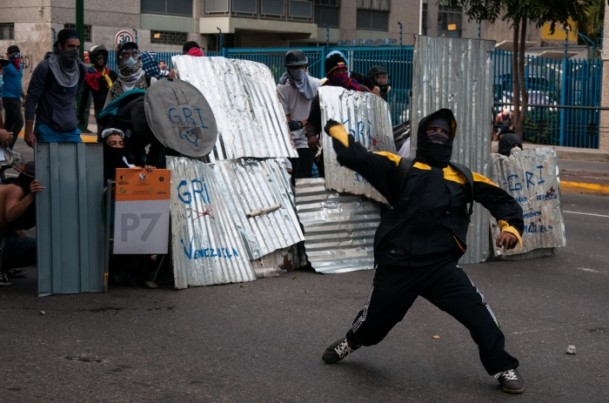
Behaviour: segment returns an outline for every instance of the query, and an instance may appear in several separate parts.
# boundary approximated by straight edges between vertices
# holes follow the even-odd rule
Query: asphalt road
[[[563,200],[568,245],[553,256],[525,261],[498,261],[463,266],[497,315],[507,339],[507,350],[519,358],[527,389],[523,395],[511,396],[500,391],[495,380],[486,374],[478,359],[476,347],[461,324],[420,298],[404,319],[379,346],[360,349],[338,365],[325,365],[320,358],[325,346],[344,334],[357,310],[364,304],[374,271],[327,275],[299,270],[246,283],[181,290],[113,287],[108,294],[89,294],[36,297],[35,269],[29,268],[28,277],[0,290],[0,399],[4,402],[54,401],[183,402],[499,402],[609,402],[609,254],[606,241],[609,237],[609,205],[605,196],[565,194]],[[569,345],[576,346],[576,355],[565,354]]]

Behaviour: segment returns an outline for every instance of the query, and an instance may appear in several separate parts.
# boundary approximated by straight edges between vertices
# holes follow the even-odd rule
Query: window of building
[[[84,41],[88,42],[92,42],[91,27],[91,25],[84,24]],[[72,29],[76,30],[76,25],[74,24],[64,24],[64,28],[67,29]]]
[[[141,0],[141,13],[162,14],[181,16],[192,17],[193,15],[193,0]]]
[[[427,3],[423,3],[422,15],[422,19],[421,24],[422,22],[421,33],[423,35],[428,35],[428,5]]]
[[[388,31],[388,25],[390,6],[390,0],[357,0],[357,18],[356,25],[357,29],[371,30]]]
[[[14,40],[14,23],[0,23],[0,40]]]
[[[388,31],[388,26],[389,12],[385,11],[364,9],[357,9],[357,20],[356,25],[357,29],[370,30]]]
[[[155,44],[178,45],[183,45],[187,40],[187,33],[183,32],[158,31],[157,31],[151,31],[150,43]]]
[[[459,7],[452,7],[440,5],[438,11],[438,35],[440,36],[453,37],[457,38],[461,37],[462,27],[462,9]]]
[[[340,12],[340,0],[314,0],[314,22],[320,27],[339,28]]]

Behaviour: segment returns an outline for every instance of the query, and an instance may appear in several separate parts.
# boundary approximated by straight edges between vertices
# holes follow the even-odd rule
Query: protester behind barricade
[[[25,110],[26,121],[25,128],[25,141],[32,148],[36,141],[47,142],[81,142],[79,125],[76,108],[76,99],[80,86],[84,79],[86,67],[78,58],[80,46],[80,40],[76,31],[72,29],[64,29],[58,32],[58,39],[54,46],[54,51],[49,57],[38,64],[33,73],[28,87]]]
[[[315,153],[308,145],[304,129],[310,110],[312,101],[317,93],[317,89],[320,83],[319,79],[313,77],[308,74],[308,59],[302,50],[291,50],[285,54],[285,64],[286,70],[281,77],[277,86],[277,94],[287,119],[292,141],[298,153],[298,158],[290,159],[292,170],[292,183],[295,184],[295,179],[312,177],[312,169]]]
[[[522,142],[516,134],[512,132],[508,132],[506,133],[502,133],[499,135],[498,148],[498,153],[503,155],[509,157],[514,150],[522,150],[523,148]]]
[[[3,85],[1,91],[3,110],[4,108],[4,119],[0,119],[0,128],[4,128],[12,133],[12,138],[9,147],[13,147],[24,124],[24,120],[22,112],[22,104],[23,90],[22,86],[23,68],[21,61],[21,54],[18,45],[12,45],[8,47],[6,55],[8,61],[2,70]]]
[[[36,239],[24,233],[24,230],[30,229],[36,225],[35,195],[45,189],[35,177],[34,161],[30,161],[22,166],[13,168],[19,172],[19,176],[0,186],[0,285],[11,285],[11,279],[23,275],[20,268],[31,265],[36,263],[37,252]]]
[[[187,41],[183,46],[183,54],[186,55],[200,57],[204,56],[204,54],[200,47],[198,43],[194,41]]]
[[[114,180],[115,174],[117,168],[134,168],[138,166],[143,166],[148,170],[152,170],[154,167],[145,164],[143,160],[140,160],[128,154],[128,151],[125,147],[125,135],[122,130],[115,128],[107,128],[100,134],[103,142],[104,174],[104,181],[110,180]]]
[[[151,85],[160,80],[164,78],[168,78],[172,79],[175,77],[172,71],[166,70],[161,69],[160,65],[158,61],[156,52],[149,51],[145,51],[141,53],[140,57],[142,61],[142,67],[146,74],[148,80]]]
[[[117,128],[123,131],[125,136],[124,141],[128,152],[136,158],[143,160],[146,164],[159,168],[165,167],[165,148],[155,137],[146,118],[144,102],[145,91],[149,86],[149,80],[143,68],[143,64],[137,44],[128,41],[117,48],[117,57],[119,69],[119,76],[110,90],[104,107],[99,116],[103,126]]]
[[[92,65],[87,70],[85,75],[78,112],[79,124],[82,129],[85,125],[86,117],[89,114],[88,101],[90,95],[92,97],[98,133],[103,132],[103,126],[99,120],[98,116],[104,106],[109,90],[119,75],[107,66],[108,56],[108,50],[102,45],[97,45],[90,48],[89,55]]]
[[[339,51],[332,51],[325,57],[325,78],[320,85],[336,86],[351,90],[365,92],[369,92],[368,88],[350,77],[345,56]],[[323,156],[321,152],[322,144],[320,134],[322,130],[321,111],[319,96],[317,93],[311,104],[311,108],[305,126],[305,133],[307,137],[308,145],[316,154],[315,163],[317,166],[320,178],[325,176],[323,161]]]

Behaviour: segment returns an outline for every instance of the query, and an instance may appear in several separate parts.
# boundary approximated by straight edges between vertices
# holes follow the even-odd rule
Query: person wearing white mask
[[[310,178],[312,174],[312,169],[315,153],[308,145],[304,130],[304,126],[307,121],[311,105],[320,84],[320,80],[308,74],[308,59],[302,50],[289,50],[285,56],[285,62],[286,70],[280,79],[277,88],[277,94],[285,112],[292,140],[298,153],[298,159],[289,159],[292,166],[292,181],[298,178]]]
[[[150,85],[147,81],[145,72],[142,67],[138,45],[133,42],[126,42],[118,47],[116,53],[119,70],[118,77],[110,89],[106,101],[106,106],[125,92],[134,89],[145,89]]]

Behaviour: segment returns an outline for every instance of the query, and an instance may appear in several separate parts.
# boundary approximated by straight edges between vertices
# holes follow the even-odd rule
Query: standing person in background
[[[2,102],[5,113],[3,123],[3,127],[10,132],[13,136],[9,145],[9,149],[13,147],[23,126],[24,122],[22,112],[22,104],[23,90],[22,86],[23,70],[21,63],[21,56],[19,47],[15,44],[8,47],[6,55],[9,62],[3,68]]]
[[[62,29],[58,34],[58,39],[54,46],[54,51],[49,57],[38,64],[33,73],[28,87],[25,112],[26,117],[25,132],[25,141],[32,148],[36,141],[49,142],[81,142],[76,106],[76,99],[87,68],[79,59],[80,39],[76,31],[72,29]]]
[[[388,93],[391,89],[391,86],[389,84],[389,78],[388,74],[386,70],[383,66],[377,65],[370,68],[367,75],[367,79],[372,86],[378,88],[378,92],[383,99],[387,102]]]
[[[316,94],[320,83],[319,79],[312,77],[308,74],[308,60],[305,54],[300,50],[291,50],[285,54],[285,64],[286,70],[280,79],[277,88],[277,94],[285,112],[292,140],[298,153],[298,159],[289,159],[292,166],[292,184],[299,178],[310,178],[312,174],[312,168],[315,155],[313,150],[309,148],[304,129],[310,110],[312,101]]]
[[[97,45],[90,48],[89,55],[92,65],[88,68],[84,78],[83,88],[78,113],[80,127],[84,125],[86,116],[89,112],[87,100],[90,94],[92,98],[98,131],[100,134],[103,130],[103,126],[98,117],[99,112],[103,109],[109,89],[112,87],[113,83],[117,78],[117,73],[109,69],[107,65],[108,57],[108,50],[102,45]]]

